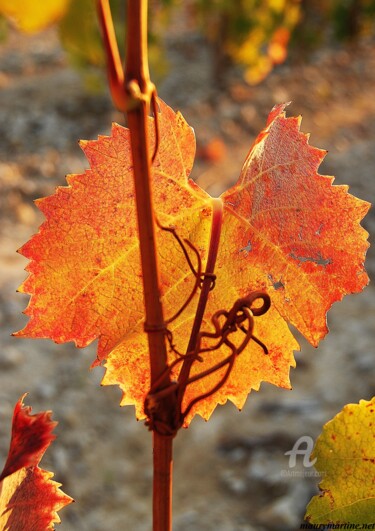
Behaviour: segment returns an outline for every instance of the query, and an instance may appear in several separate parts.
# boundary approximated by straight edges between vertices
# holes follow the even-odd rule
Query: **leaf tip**
[[[291,104],[292,102],[290,101],[288,102],[282,103],[274,105],[274,106],[269,114],[266,124],[266,126],[268,126],[279,116],[285,114],[284,112],[285,108]]]
[[[86,147],[89,142],[88,140],[84,140],[82,139],[78,141],[79,146],[83,149]]]

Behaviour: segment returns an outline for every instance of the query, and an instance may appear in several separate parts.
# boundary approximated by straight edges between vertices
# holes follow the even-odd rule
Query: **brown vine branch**
[[[127,111],[127,106],[128,98],[125,90],[124,89],[124,74],[113,23],[112,18],[109,0],[98,0],[97,3],[98,18],[105,50],[106,56],[108,80],[111,94],[114,103],[117,109],[124,113]]]
[[[158,264],[157,262],[151,182],[151,163],[156,154],[160,134],[156,130],[156,141],[153,155],[150,156],[148,121],[151,107],[154,113],[154,125],[158,129],[156,93],[155,86],[150,80],[147,47],[147,0],[128,0],[127,9],[127,52],[125,73],[122,69],[108,0],[98,0],[99,19],[106,49],[110,88],[115,104],[122,112],[126,112],[130,131],[140,248],[146,321],[145,325],[148,341],[150,360],[151,386],[157,381],[160,389],[170,386],[165,336],[165,326],[159,286]],[[153,431],[154,449],[153,527],[154,531],[167,531],[171,529],[171,490],[172,444],[171,438],[162,436],[158,431]],[[175,402],[172,394],[167,396],[158,412],[161,417],[156,421],[166,425],[172,424],[175,414]]]

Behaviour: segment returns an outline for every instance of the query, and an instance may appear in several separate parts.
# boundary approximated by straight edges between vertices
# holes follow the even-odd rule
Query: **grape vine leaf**
[[[262,380],[289,389],[289,367],[294,366],[293,351],[299,348],[285,321],[294,324],[315,346],[326,332],[325,315],[332,303],[347,293],[360,291],[369,280],[363,268],[367,234],[358,224],[369,208],[368,204],[348,194],[346,186],[332,186],[332,179],[315,173],[325,153],[308,145],[308,137],[299,131],[300,118],[286,118],[282,104],[271,111],[266,127],[257,138],[247,157],[238,183],[221,196],[224,211],[221,239],[216,267],[216,288],[211,292],[202,329],[211,330],[210,318],[219,309],[229,310],[237,299],[256,289],[264,289],[271,295],[271,310],[256,320],[255,334],[268,345],[269,355],[265,355],[261,347],[252,341],[237,359],[230,377],[221,390],[195,406],[186,422],[197,412],[207,420],[217,404],[230,399],[237,407],[242,408],[250,389],[258,389]],[[15,335],[38,338],[47,337],[57,342],[73,341],[81,348],[99,338],[96,365],[106,359],[105,385],[119,384],[123,392],[122,405],[134,404],[138,418],[144,417],[143,402],[149,387],[149,366],[147,340],[143,330],[143,301],[129,131],[114,123],[111,136],[80,143],[91,166],[84,174],[67,176],[68,186],[58,188],[55,195],[36,201],[46,218],[38,233],[19,251],[31,261],[27,267],[29,275],[19,290],[32,295],[26,311],[30,321]],[[194,160],[195,140],[193,131],[181,116],[160,100],[159,124],[161,141],[153,169],[153,197],[156,217],[162,226],[174,227],[181,238],[189,240],[199,251],[204,265],[207,260],[213,199],[188,177]],[[162,297],[166,319],[174,314],[188,297],[195,280],[175,239],[159,227],[157,233]],[[186,310],[169,327],[179,352],[185,353],[195,312],[197,295]],[[185,405],[217,382],[221,374],[217,372],[187,387]],[[220,352],[205,353],[203,362],[193,364],[192,375],[213,366]],[[150,117],[150,139],[154,143],[154,125]],[[177,355],[170,352],[170,361]]]
[[[19,29],[27,33],[31,33],[41,31],[64,16],[70,4],[71,0],[51,0],[44,2],[42,8],[40,3],[33,0],[0,0],[0,13],[14,21]]]
[[[308,506],[305,519],[313,524],[363,524],[367,522],[372,522],[375,512],[375,396],[371,401],[362,400],[357,404],[347,404],[341,412],[324,426],[323,431],[317,440],[311,457],[317,459],[315,467],[324,476],[319,486],[321,494],[313,497]]]
[[[21,529],[27,531],[38,529],[54,529],[53,524],[61,522],[57,512],[64,507],[74,501],[59,489],[60,484],[52,480],[53,474],[40,468],[39,463],[46,450],[55,438],[52,432],[57,423],[51,420],[51,412],[47,411],[36,414],[31,414],[31,407],[22,405],[25,395],[17,402],[14,411],[12,425],[12,433],[8,457],[0,477],[0,529]]]

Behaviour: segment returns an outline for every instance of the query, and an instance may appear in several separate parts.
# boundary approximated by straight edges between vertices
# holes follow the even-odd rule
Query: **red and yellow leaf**
[[[21,529],[25,531],[54,529],[54,523],[59,523],[60,519],[57,512],[74,500],[59,490],[60,484],[51,480],[53,473],[40,469],[38,465],[43,455],[50,444],[55,438],[52,432],[57,423],[51,420],[51,411],[31,415],[31,408],[23,405],[24,395],[16,404],[13,417],[10,447],[7,460],[0,478],[0,529],[6,530]]]
[[[345,294],[360,292],[369,281],[363,266],[366,251],[368,247],[366,231],[358,224],[369,209],[370,204],[349,194],[347,186],[332,186],[333,177],[318,175],[317,170],[326,152],[308,145],[309,136],[301,133],[299,129],[301,118],[285,118],[284,105],[275,106],[269,117],[267,126],[258,137],[250,151],[236,185],[222,195],[225,206],[227,237],[222,244],[224,248],[219,252],[218,267],[225,269],[237,283],[250,284],[253,289],[264,289],[269,292],[273,304],[284,318],[293,325],[315,346],[327,334],[326,313],[334,302],[342,299]],[[227,240],[236,243],[230,246],[226,245]]]
[[[286,320],[298,327],[314,345],[326,332],[325,313],[331,304],[346,293],[360,291],[367,282],[362,263],[367,246],[366,232],[358,225],[369,205],[350,196],[344,187],[332,187],[332,178],[318,176],[316,172],[324,153],[308,145],[306,136],[299,132],[299,118],[285,118],[281,105],[272,111],[266,128],[258,137],[245,163],[239,182],[221,197],[224,208],[222,233],[216,269],[216,288],[211,292],[202,330],[211,330],[210,318],[219,309],[229,310],[237,299],[256,289],[267,289],[272,301],[271,311],[256,319],[255,333],[268,347],[269,355],[265,355],[261,347],[252,340],[237,359],[229,379],[218,392],[195,406],[186,422],[197,412],[207,419],[217,404],[229,399],[241,409],[251,389],[258,389],[263,380],[282,387],[289,387],[289,367],[294,364],[293,351],[299,347],[289,330]],[[119,384],[123,392],[122,404],[134,404],[139,418],[143,417],[143,403],[150,384],[148,349],[143,327],[144,314],[129,131],[115,123],[110,137],[81,143],[92,168],[81,175],[68,176],[68,187],[59,187],[54,195],[36,202],[47,219],[39,231],[20,251],[31,261],[27,268],[30,274],[20,290],[32,295],[26,313],[31,319],[18,335],[38,338],[47,336],[57,342],[72,341],[82,347],[99,338],[97,363],[107,360],[103,384]],[[180,238],[188,240],[198,249],[204,266],[207,259],[213,207],[213,199],[188,178],[195,154],[195,135],[182,117],[160,101],[159,125],[161,142],[153,169],[153,195],[156,217],[161,225],[175,228]],[[158,228],[157,235],[163,305],[166,318],[175,314],[190,293],[195,279],[176,240],[168,233]],[[185,311],[169,327],[179,353],[186,351],[196,307],[197,295]],[[215,385],[222,373],[217,372],[188,386],[185,397],[185,405]],[[226,355],[224,346],[221,352],[206,353],[202,362],[193,364],[192,374],[206,370]],[[154,127],[150,118],[150,135],[153,143]],[[348,236],[340,242],[343,225]],[[177,354],[170,353],[170,361],[174,360]]]
[[[51,412],[47,411],[31,415],[31,406],[24,406],[23,401],[25,394],[17,403],[15,407],[13,416],[11,442],[6,463],[0,476],[0,480],[10,475],[21,468],[37,466],[48,447],[55,438],[52,432],[58,423],[51,420]]]

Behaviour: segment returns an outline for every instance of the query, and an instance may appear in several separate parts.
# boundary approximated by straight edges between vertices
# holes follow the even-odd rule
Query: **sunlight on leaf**
[[[318,458],[314,467],[324,476],[319,486],[321,494],[312,498],[307,508],[306,519],[313,524],[346,524],[362,524],[372,522],[375,514],[375,398],[369,401],[362,400],[357,404],[347,404],[336,417],[325,425],[322,433],[317,440],[312,456]]]
[[[268,291],[272,302],[270,311],[256,319],[255,335],[267,344],[269,355],[252,340],[237,359],[229,379],[218,392],[196,405],[186,423],[197,413],[208,419],[215,407],[229,399],[241,409],[251,388],[258,390],[262,380],[289,389],[289,367],[294,366],[293,351],[299,348],[286,322],[293,323],[315,346],[327,331],[325,317],[328,308],[345,294],[360,291],[369,280],[363,269],[367,232],[358,225],[370,205],[347,194],[347,186],[332,186],[332,179],[315,173],[325,153],[308,145],[308,137],[299,131],[300,118],[286,118],[282,104],[271,112],[267,126],[258,137],[249,153],[237,184],[221,196],[224,207],[222,234],[216,268],[216,286],[210,295],[202,330],[211,330],[210,318],[220,309],[229,310],[238,298],[260,289]],[[150,386],[149,361],[146,336],[143,329],[144,312],[129,131],[114,123],[111,136],[80,143],[92,168],[83,174],[68,176],[68,187],[59,187],[54,195],[36,202],[46,219],[39,232],[19,251],[32,262],[26,267],[30,274],[20,289],[32,297],[26,312],[30,320],[18,336],[52,339],[57,342],[73,341],[81,348],[99,338],[96,365],[106,360],[105,385],[118,384],[123,392],[122,404],[135,404],[137,418],[144,418],[143,403]],[[160,145],[153,169],[153,197],[156,216],[161,226],[174,227],[179,237],[188,240],[199,252],[205,267],[210,235],[213,199],[189,178],[195,154],[195,135],[181,115],[159,100]],[[165,318],[174,315],[191,293],[195,279],[177,242],[170,234],[159,228],[157,232],[161,289]],[[186,352],[198,298],[196,294],[186,310],[168,326],[176,349],[181,355]],[[189,385],[184,397],[185,405],[218,382],[222,373],[218,371]],[[227,353],[224,346],[218,351],[205,353],[202,361],[193,365],[192,376],[212,366]],[[176,378],[182,364],[176,364],[171,377]],[[153,121],[150,117],[151,145],[154,141]],[[170,363],[178,354],[169,352]]]

